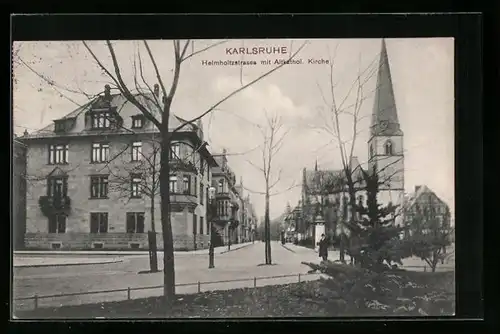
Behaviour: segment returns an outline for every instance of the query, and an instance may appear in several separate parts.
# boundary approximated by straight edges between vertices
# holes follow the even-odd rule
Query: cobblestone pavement
[[[103,290],[124,289],[120,292],[50,298],[41,298],[37,301],[39,307],[122,300],[127,298],[127,288],[136,288],[152,286],[161,286],[163,282],[163,273],[138,274],[148,269],[149,264],[147,255],[123,256],[123,262],[85,266],[44,267],[32,268],[14,268],[14,298],[95,291]],[[260,242],[223,254],[215,254],[215,268],[208,270],[208,256],[201,256],[193,254],[187,254],[175,257],[176,284],[195,283],[190,286],[180,286],[176,289],[177,293],[194,293],[198,291],[198,282],[201,291],[212,290],[223,290],[258,285],[283,284],[310,279],[318,279],[317,275],[305,275],[310,268],[300,263],[304,261],[315,261],[319,262],[319,258],[312,252],[292,252],[276,242],[272,242],[272,255],[273,265],[262,265],[264,261],[264,243]],[[131,298],[138,298],[161,295],[161,289],[130,291]],[[15,308],[33,308],[33,300],[14,301]],[[293,277],[277,278],[270,280],[257,279],[255,283],[253,277],[277,276],[294,275]],[[243,282],[228,282],[212,284],[204,283],[209,282],[236,279],[250,279]],[[162,255],[160,254],[158,263],[162,264]],[[298,273],[303,274],[299,279]]]

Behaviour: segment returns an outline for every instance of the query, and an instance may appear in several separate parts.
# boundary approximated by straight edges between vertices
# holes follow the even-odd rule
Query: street
[[[14,298],[95,291],[159,286],[163,284],[163,272],[142,274],[138,272],[149,270],[149,260],[147,254],[139,255],[122,256],[123,262],[89,265],[78,265],[14,268]],[[176,254],[175,259],[176,284],[195,283],[191,286],[180,286],[176,288],[177,293],[194,293],[198,291],[197,282],[208,282],[258,277],[306,274],[310,268],[300,263],[304,261],[319,261],[317,254],[310,250],[302,252],[293,252],[285,248],[277,242],[272,242],[272,253],[273,265],[268,266],[264,265],[264,243],[260,242],[222,254],[215,254],[215,269],[208,269],[208,255]],[[38,306],[54,306],[120,300],[127,298],[127,292],[99,293],[98,294],[38,299]],[[201,291],[214,290],[222,290],[253,286],[253,279],[245,282],[231,282],[212,284],[201,284]],[[138,298],[161,295],[162,289],[132,291],[131,298]],[[296,277],[269,280],[257,280],[257,286],[272,284],[284,284],[298,281]],[[32,300],[15,301],[16,308],[33,308]],[[158,260],[162,268],[162,256]]]

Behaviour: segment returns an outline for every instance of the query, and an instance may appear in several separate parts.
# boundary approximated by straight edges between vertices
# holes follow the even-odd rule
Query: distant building
[[[26,173],[26,145],[16,138],[13,139],[13,150],[12,155],[13,159],[12,178],[12,203],[13,207],[12,211],[13,241],[13,246],[14,250],[24,249],[24,236],[26,228],[26,188],[27,184]]]
[[[229,166],[227,159],[227,152],[224,148],[222,154],[215,155],[218,166],[212,169],[212,185],[216,190],[216,196],[217,214],[214,222],[214,226],[217,234],[215,238],[217,246],[244,242],[250,240],[249,235],[249,231],[253,228],[251,224],[256,222],[255,212],[254,212],[248,196],[245,199],[242,178],[240,178],[240,183],[236,184],[236,178],[235,174]]]
[[[414,219],[418,217],[424,217],[424,219],[435,218],[440,222],[442,228],[445,230],[451,229],[451,218],[449,206],[434,193],[431,189],[424,185],[415,186],[415,191],[405,198],[404,209],[404,223],[406,226],[410,226]],[[420,226],[411,225],[414,228],[409,230],[409,233],[427,233],[431,232]]]
[[[152,230],[152,220],[154,216],[158,247],[163,249],[159,188],[152,202],[146,190],[158,185],[160,161],[158,148],[160,135],[154,124],[121,94],[112,94],[107,84],[104,93],[43,129],[23,137],[27,150],[27,173],[34,181],[28,184],[27,210],[25,243],[27,248],[62,249],[113,249],[148,248],[147,232]],[[202,125],[200,121],[195,124],[188,124],[180,131],[174,133],[172,138],[170,174],[170,207],[174,249],[183,250],[209,247],[209,231],[206,216],[209,186],[211,181],[211,169],[217,165],[204,142]],[[148,101],[161,98],[159,87],[155,84],[154,93],[135,95],[144,105],[151,105]],[[171,113],[169,123],[171,130],[187,122]],[[152,105],[150,112],[159,118],[161,112]]]

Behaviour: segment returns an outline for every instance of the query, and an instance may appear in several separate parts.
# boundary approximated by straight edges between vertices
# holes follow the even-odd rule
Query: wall
[[[120,156],[109,164],[109,171],[105,164],[90,163],[92,137],[74,137],[70,139],[69,148],[68,165],[48,165],[48,140],[40,139],[28,142],[29,146],[27,161],[27,173],[34,181],[29,183],[27,200],[26,237],[27,247],[44,248],[50,248],[50,241],[63,240],[63,247],[72,248],[86,248],[91,247],[91,241],[103,241],[112,248],[122,248],[127,246],[129,242],[139,242],[143,248],[147,246],[147,234],[139,235],[130,235],[126,233],[126,212],[145,212],[145,232],[151,228],[150,208],[151,208],[150,198],[146,196],[140,199],[130,198],[127,192],[119,191],[120,185],[110,183],[109,199],[90,199],[90,175],[101,174],[110,174],[110,180],[122,180],[125,186],[126,176],[134,163],[130,162],[130,149],[119,155],[133,139],[139,139],[144,140],[150,137],[146,135],[127,135],[113,136],[102,136],[110,142],[110,158]],[[38,203],[40,196],[45,196],[47,189],[46,176],[57,167],[68,174],[68,195],[71,200],[71,212],[67,219],[66,228],[66,234],[48,234],[48,219],[42,214]],[[184,212],[179,213],[175,212],[172,216],[172,225],[175,249],[194,249],[194,241],[191,229],[192,223],[192,214]],[[104,235],[90,235],[90,212],[108,212],[108,233]],[[161,233],[160,210],[160,199],[158,195],[155,200],[155,226],[157,232]],[[198,248],[203,247],[208,247],[208,232],[204,230],[205,234],[197,237]],[[198,174],[198,196],[200,180],[204,187],[208,187],[208,172],[202,177]],[[206,210],[204,205],[198,205],[195,211],[198,217],[205,216]],[[144,141],[142,150],[144,154],[151,152],[151,145]],[[181,176],[177,182],[182,183]]]

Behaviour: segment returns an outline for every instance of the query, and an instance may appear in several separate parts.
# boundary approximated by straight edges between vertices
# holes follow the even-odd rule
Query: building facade
[[[160,144],[160,135],[153,124],[131,103],[120,94],[111,94],[110,87],[106,86],[103,94],[43,129],[22,137],[27,149],[27,165],[26,172],[34,181],[29,183],[28,187],[25,243],[27,248],[58,249],[139,249],[148,247],[148,231],[156,231],[158,248],[162,250],[161,203],[159,194]],[[173,133],[170,157],[170,205],[174,250],[184,250],[208,247],[210,233],[206,219],[208,195],[208,189],[211,183],[211,170],[217,164],[204,144],[201,122],[186,125],[181,131]],[[155,85],[154,94],[142,94],[135,97],[144,105],[148,105],[148,99],[161,99],[159,88]],[[169,126],[173,130],[187,121],[170,114]],[[150,111],[153,116],[159,116],[160,111],[152,107]]]
[[[26,193],[27,189],[26,168],[26,145],[14,137],[12,156],[13,160],[12,171],[12,227],[11,231],[13,232],[12,240],[14,250],[19,250],[24,248],[24,236],[26,228]]]
[[[214,222],[214,227],[217,234],[214,239],[217,246],[220,246],[238,242],[238,235],[240,219],[239,215],[240,203],[240,199],[239,194],[236,188],[236,178],[235,174],[229,166],[227,159],[226,152],[225,148],[222,153],[214,156],[218,166],[212,169],[212,185],[216,190],[215,198],[217,207],[217,213]]]
[[[413,220],[421,218],[424,224],[431,219],[437,219],[439,225],[444,231],[448,232],[452,229],[450,209],[448,205],[435,194],[431,189],[424,185],[419,185],[415,187],[414,192],[405,197],[404,212],[404,225],[409,228],[406,231],[408,237],[411,233],[424,234],[432,232],[419,224],[411,224],[415,221]],[[450,238],[452,238],[452,233],[450,233]]]

